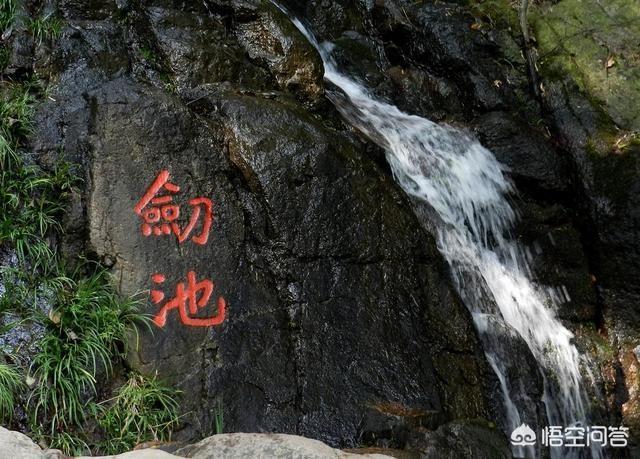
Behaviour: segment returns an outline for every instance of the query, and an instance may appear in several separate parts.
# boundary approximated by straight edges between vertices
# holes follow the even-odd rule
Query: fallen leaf
[[[60,312],[56,311],[54,311],[53,309],[49,311],[49,319],[55,324],[59,324],[61,320],[61,316]]]
[[[614,66],[616,62],[615,61],[613,57],[609,57],[609,58],[606,63],[606,68],[608,69]]]

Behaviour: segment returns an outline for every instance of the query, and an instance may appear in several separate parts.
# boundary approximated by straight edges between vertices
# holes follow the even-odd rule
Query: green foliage
[[[91,263],[76,260],[77,268],[70,271],[55,253],[49,241],[51,234],[61,230],[59,222],[69,194],[77,181],[69,165],[64,162],[47,171],[34,164],[24,150],[25,139],[31,132],[36,103],[46,95],[41,83],[26,78],[19,82],[0,81],[0,247],[14,249],[18,259],[18,265],[0,267],[0,274],[5,290],[0,297],[0,314],[10,312],[16,315],[16,320],[0,327],[0,335],[18,324],[33,322],[45,325],[45,333],[29,368],[27,409],[32,436],[71,455],[86,454],[96,449],[96,440],[87,433],[87,426],[99,424],[108,437],[102,441],[109,451],[128,449],[142,439],[166,439],[176,421],[177,405],[169,390],[154,380],[146,380],[137,374],[107,403],[97,405],[94,400],[99,380],[110,376],[115,362],[121,361],[130,332],[137,332],[136,326],[150,324],[149,318],[140,312],[136,299],[124,299],[115,294],[106,271]],[[7,420],[13,414],[17,393],[24,388],[19,369],[0,363],[0,419]],[[28,28],[38,43],[59,35],[62,25],[59,20],[49,15],[35,19],[25,19]],[[0,30],[10,27],[16,15],[16,1],[0,0]],[[43,302],[53,307],[47,317],[41,311]],[[6,60],[6,56],[0,55],[0,64]]]
[[[0,0],[0,32],[4,31],[11,26],[15,18],[16,12],[16,8],[17,0]]]
[[[120,356],[130,328],[136,324],[148,322],[148,317],[138,311],[137,303],[132,300],[122,300],[111,291],[106,271],[97,269],[87,277],[81,277],[78,273],[68,278],[58,277],[58,288],[54,293],[54,307],[50,316],[47,332],[40,344],[41,350],[32,362],[31,374],[38,384],[31,395],[29,405],[32,409],[32,423],[37,426],[43,416],[48,422],[51,436],[83,423],[87,399],[95,393],[96,375],[100,373],[106,376],[110,374],[113,360]]]
[[[135,445],[145,441],[154,440],[169,440],[172,427],[177,423],[178,404],[173,397],[173,391],[163,386],[154,378],[146,378],[141,375],[133,373],[127,382],[117,390],[115,397],[96,406],[98,422],[107,435],[107,439],[100,446],[100,450],[107,454],[116,454],[132,449]]]
[[[0,100],[0,134],[5,139],[4,142],[9,146],[18,142],[19,138],[28,134],[30,130],[32,118],[34,111],[34,105],[36,100],[34,92],[37,88],[35,85],[27,83],[25,84],[19,84],[8,82],[2,82],[2,96]],[[13,158],[15,161],[15,154]]]
[[[30,131],[38,87],[28,83],[24,84],[4,83],[0,100],[0,244],[11,243],[24,265],[27,259],[31,261],[32,269],[42,265],[52,257],[52,253],[45,239],[47,232],[58,225],[58,217],[63,209],[66,195],[74,183],[69,166],[63,163],[47,174],[35,165],[27,165],[18,153],[20,142]]]
[[[224,413],[222,401],[223,400],[219,399],[217,405],[215,415],[215,420],[216,434],[222,434],[224,431]]]
[[[155,54],[150,48],[146,47],[140,47],[140,52],[143,58],[147,61],[154,63],[157,59]]]
[[[69,432],[59,432],[53,436],[44,435],[39,427],[38,429],[34,430],[35,436],[43,440],[53,449],[58,449],[69,455],[76,456],[80,456],[90,454],[90,446],[77,434]]]
[[[0,420],[5,421],[10,421],[13,416],[15,395],[22,386],[22,377],[15,367],[5,364],[0,364]]]
[[[37,44],[40,45],[43,41],[57,38],[60,34],[62,30],[63,24],[61,20],[51,14],[49,14],[44,16],[35,18],[29,18],[27,22],[27,27]]]
[[[496,28],[518,30],[518,15],[517,10],[514,6],[515,4],[509,0],[466,0],[472,14],[482,21],[490,28]]]
[[[8,47],[0,45],[0,71],[3,71],[8,64],[9,64],[11,55],[10,53],[10,49]]]

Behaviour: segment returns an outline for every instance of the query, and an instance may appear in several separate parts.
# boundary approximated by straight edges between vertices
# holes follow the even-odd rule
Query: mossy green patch
[[[492,28],[503,29],[519,30],[518,19],[518,11],[514,3],[509,0],[468,0],[467,4],[473,15]]]
[[[548,78],[569,76],[579,85],[580,89],[601,103],[613,121],[621,128],[631,130],[640,130],[640,111],[637,107],[640,93],[640,3],[634,0],[563,0],[557,3],[545,2],[530,11],[529,20],[534,30],[540,55],[539,64],[542,74]]]
[[[575,331],[579,343],[587,349],[591,355],[593,357],[601,364],[612,363],[616,358],[616,350],[607,339],[598,332],[592,324],[583,324],[578,326]]]

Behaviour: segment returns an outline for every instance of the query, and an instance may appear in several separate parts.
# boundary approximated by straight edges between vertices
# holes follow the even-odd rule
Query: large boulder
[[[318,57],[299,33],[289,34],[283,13],[264,2],[214,2],[177,10],[167,2],[117,3],[113,10],[101,5],[95,13],[60,5],[68,25],[51,53],[36,64],[52,74],[51,98],[39,111],[32,146],[45,166],[62,156],[78,165],[86,184],[74,203],[73,237],[85,235],[85,247],[67,243],[67,250],[87,250],[112,269],[120,294],[151,293],[143,308],[155,319],[152,331],[143,330],[129,352],[129,366],[158,377],[181,391],[181,427],[174,437],[188,442],[214,433],[216,415],[224,412],[224,430],[295,433],[324,441],[333,446],[359,445],[380,406],[391,403],[418,414],[433,426],[462,417],[490,417],[485,399],[495,383],[491,378],[469,315],[453,289],[432,237],[422,229],[409,203],[386,170],[367,154],[371,149],[341,124],[334,111],[319,103]],[[237,68],[226,70],[219,52],[220,39]],[[169,198],[179,207],[160,209]],[[257,33],[264,42],[249,38]]]
[[[2,447],[2,456],[7,458],[20,459],[35,459],[44,458],[41,448],[25,435],[19,432],[11,431],[0,426],[0,444]]]
[[[381,454],[352,454],[332,448],[318,441],[298,436],[281,434],[260,434],[238,433],[217,435],[206,438],[195,444],[182,447],[171,453],[158,448],[151,448],[139,449],[112,456],[91,456],[100,459],[162,459],[181,458],[206,459],[214,457],[224,459],[256,458],[307,459],[386,459],[391,457]],[[71,459],[58,450],[43,450],[24,434],[0,427],[0,444],[3,450],[0,454],[1,458],[26,459]],[[78,457],[78,459],[88,459],[88,457]]]
[[[530,10],[531,32],[539,36],[541,51],[538,97],[534,97],[527,62],[523,57],[518,11],[509,2],[472,2],[466,7],[457,2],[414,2],[407,0],[388,0],[383,2],[287,1],[287,6],[307,19],[320,38],[335,42],[335,55],[342,66],[366,83],[377,96],[398,105],[402,110],[472,130],[508,169],[519,193],[513,197],[521,218],[513,234],[531,249],[531,265],[538,283],[557,288],[558,315],[576,335],[576,343],[594,362],[596,384],[587,388],[594,395],[600,391],[609,394],[599,403],[603,422],[620,422],[620,412],[635,413],[635,352],[640,334],[638,307],[638,211],[637,110],[633,111],[633,95],[637,93],[637,60],[633,60],[638,33],[633,21],[618,22],[621,16],[637,17],[637,9],[624,0],[609,2],[563,0],[532,3]],[[327,11],[340,12],[329,21],[322,13]],[[636,414],[628,415],[628,423],[636,425]]]
[[[227,459],[261,458],[304,459],[391,459],[389,455],[377,454],[352,454],[331,448],[319,441],[292,435],[274,434],[236,433],[211,436],[195,444],[177,450],[175,454],[182,457],[201,459],[216,457]]]
[[[498,430],[477,422],[470,421],[448,423],[433,431],[423,429],[415,431],[408,440],[407,447],[420,453],[420,459],[507,459],[513,457],[510,448],[505,440],[504,435]]]

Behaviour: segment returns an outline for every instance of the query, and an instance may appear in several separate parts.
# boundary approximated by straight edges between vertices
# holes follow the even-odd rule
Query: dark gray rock
[[[488,416],[485,397],[496,392],[467,313],[450,286],[442,260],[382,162],[380,152],[345,128],[323,98],[322,67],[316,51],[277,8],[265,1],[178,2],[167,0],[92,2],[67,0],[56,3],[68,24],[51,53],[33,52],[33,42],[15,32],[10,72],[25,72],[34,56],[36,69],[53,77],[52,99],[40,110],[32,145],[43,165],[53,165],[61,151],[85,173],[86,189],[74,201],[65,223],[70,235],[65,245],[67,252],[91,251],[114,271],[122,293],[130,294],[153,287],[150,275],[163,271],[167,296],[190,269],[216,283],[213,299],[222,294],[228,303],[228,318],[219,328],[195,329],[182,326],[173,311],[165,328],[142,336],[141,348],[130,356],[131,366],[159,375],[184,390],[184,426],[178,437],[190,439],[212,433],[216,406],[223,400],[226,429],[298,432],[337,445],[355,445],[367,438],[377,445],[400,445],[412,423],[378,408],[393,403],[404,412],[417,413],[432,428],[459,417]],[[577,89],[562,81],[545,82],[544,109],[529,95],[524,63],[510,34],[474,30],[466,8],[446,2],[291,0],[284,4],[309,22],[319,38],[334,41],[338,63],[366,83],[380,97],[408,112],[470,128],[509,167],[520,192],[521,223],[514,232],[531,247],[533,268],[540,283],[567,289],[558,314],[565,320],[612,330],[612,342],[621,341],[625,356],[636,346],[640,324],[634,306],[640,296],[636,279],[640,273],[637,147],[624,154],[599,154],[603,117]],[[163,168],[181,188],[180,203],[186,211],[190,196],[207,196],[214,201],[215,221],[207,244],[177,243],[173,237],[143,237],[133,206]],[[424,435],[464,456],[459,433],[477,428],[452,426]],[[534,365],[528,357],[522,362],[506,362],[515,376],[531,372]],[[522,397],[540,398],[540,377],[532,377]],[[473,446],[493,453],[502,449],[481,442]]]
[[[517,120],[503,112],[490,112],[478,118],[476,132],[479,140],[494,153],[499,161],[508,167],[509,172],[521,189],[527,187],[536,187],[541,191],[561,193],[567,190],[570,183],[565,172],[563,160],[559,152],[550,147],[549,141],[538,132],[530,128],[526,123]]]
[[[39,111],[32,146],[43,164],[52,164],[60,153],[80,166],[86,178],[83,194],[73,201],[84,209],[69,226],[77,234],[83,226],[87,235],[85,249],[112,268],[120,292],[128,295],[160,288],[168,301],[189,271],[216,284],[210,303],[196,314],[200,318],[216,315],[215,300],[222,295],[227,303],[226,321],[215,327],[185,327],[175,309],[169,313],[165,327],[140,334],[139,346],[130,352],[129,364],[182,390],[182,427],[175,437],[184,441],[214,433],[216,408],[222,403],[226,431],[273,431],[303,434],[335,445],[356,446],[364,433],[362,421],[374,404],[394,402],[405,409],[433,412],[436,424],[462,417],[488,417],[486,398],[489,374],[468,313],[451,287],[445,266],[430,236],[421,228],[408,202],[387,173],[367,154],[368,148],[333,118],[335,111],[305,111],[321,94],[317,55],[283,24],[281,14],[263,2],[211,2],[207,15],[198,6],[178,8],[165,2],[147,2],[116,13],[101,7],[94,13],[61,8],[69,23],[46,65],[55,74],[51,98]],[[163,169],[180,189],[173,199],[181,206],[180,225],[185,226],[192,210],[188,199],[201,196],[213,200],[214,222],[206,244],[178,243],[174,235],[144,236],[134,206]],[[236,68],[226,70],[219,45],[227,49]],[[144,309],[153,316],[160,308],[149,301]],[[163,273],[165,282],[153,284],[152,274]]]
[[[256,19],[236,25],[236,35],[251,59],[265,64],[274,76],[280,88],[294,91],[298,90],[310,100],[317,100],[323,93],[322,77],[324,72],[322,61],[315,49],[282,11],[272,4],[268,3],[263,3],[256,13]]]
[[[418,451],[421,459],[507,459],[512,457],[511,451],[506,438],[500,431],[484,424],[470,421],[445,424],[434,431],[423,429],[415,431],[409,439],[406,448]]]
[[[570,213],[562,205],[552,202],[536,202],[528,198],[518,200],[518,207],[521,213],[521,217],[515,233],[529,248],[531,263],[537,281],[542,285],[552,287],[555,291],[555,296],[558,307],[558,314],[560,318],[575,322],[590,322],[594,324],[598,319],[598,298],[594,287],[595,279],[584,250],[582,236],[575,226]]]
[[[636,444],[640,441],[634,433],[640,425],[637,394],[637,360],[633,358],[631,350],[640,344],[640,317],[637,312],[637,305],[640,300],[640,285],[637,280],[640,275],[640,164],[637,159],[640,148],[637,141],[621,148],[617,143],[622,133],[614,124],[609,113],[578,89],[575,83],[565,76],[547,75],[544,82],[547,89],[543,101],[550,116],[557,140],[569,157],[576,203],[580,211],[580,229],[588,250],[587,254],[593,281],[598,290],[598,324],[609,345],[616,350],[603,365],[607,368],[615,368],[603,376],[608,382],[603,391],[612,408],[609,413],[616,421],[629,425]]]

